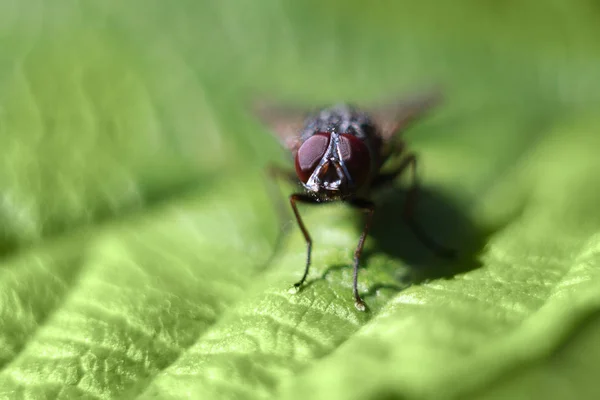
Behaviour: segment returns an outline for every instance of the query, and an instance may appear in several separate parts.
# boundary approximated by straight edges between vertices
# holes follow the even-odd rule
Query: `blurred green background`
[[[147,1],[0,0],[0,398],[284,399],[597,398],[600,367],[600,189],[598,184],[600,137],[600,7],[594,1],[291,1]],[[425,192],[418,216],[433,236],[460,250],[461,258],[450,263],[434,259],[396,219],[402,194],[395,195],[377,215],[359,285],[371,311],[356,313],[351,296],[351,257],[360,230],[355,212],[336,205],[303,210],[315,243],[310,284],[296,296],[286,291],[302,272],[305,245],[293,222],[289,222],[290,238],[275,248],[279,224],[262,170],[268,162],[288,163],[278,144],[247,110],[248,99],[260,94],[311,105],[339,101],[367,103],[395,95],[411,94],[434,85],[443,85],[447,102],[405,133],[410,148],[418,153]]]

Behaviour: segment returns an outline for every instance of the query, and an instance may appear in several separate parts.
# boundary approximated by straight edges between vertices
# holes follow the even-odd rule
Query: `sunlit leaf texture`
[[[99,0],[0,0],[0,398],[5,399],[466,399],[600,399],[600,7],[596,1],[491,1],[221,0],[217,1]],[[247,109],[256,95],[307,105],[346,101],[364,104],[433,87],[444,87],[445,102],[403,134],[411,150],[417,152],[423,190],[416,217],[433,238],[459,251],[456,260],[436,259],[411,233],[401,219],[406,179],[378,197],[375,224],[367,242],[358,287],[370,309],[365,314],[355,310],[351,294],[351,259],[361,228],[360,214],[339,204],[301,208],[315,243],[309,283],[298,295],[287,291],[302,274],[306,248],[285,201],[293,186],[269,182],[263,168],[269,163],[291,165],[276,142]]]

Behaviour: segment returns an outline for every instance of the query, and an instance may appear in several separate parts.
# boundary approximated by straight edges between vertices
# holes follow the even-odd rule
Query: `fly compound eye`
[[[356,187],[360,187],[366,180],[369,175],[371,166],[371,159],[369,151],[365,143],[355,136],[348,134],[340,134],[339,148],[343,161],[353,182]]]
[[[320,162],[327,150],[330,138],[330,133],[319,132],[307,139],[300,147],[296,155],[295,164],[297,175],[303,183],[307,183],[307,182]]]

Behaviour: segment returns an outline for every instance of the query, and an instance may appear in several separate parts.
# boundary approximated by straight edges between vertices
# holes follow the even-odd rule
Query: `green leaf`
[[[90,398],[151,399],[209,398],[286,399],[595,398],[600,394],[594,378],[600,369],[597,341],[600,304],[600,215],[598,110],[600,86],[597,11],[590,2],[512,4],[399,2],[387,5],[350,1],[161,2],[157,1],[0,1],[0,395],[2,399]],[[402,222],[403,190],[397,189],[377,197],[378,206],[359,275],[359,289],[370,309],[364,314],[354,308],[351,292],[353,254],[363,224],[357,212],[339,204],[300,209],[315,242],[309,283],[296,295],[288,290],[301,275],[306,255],[305,241],[288,213],[282,228],[277,214],[291,188],[283,184],[279,199],[262,170],[268,162],[286,163],[276,142],[245,109],[252,95],[265,94],[311,104],[342,100],[364,102],[438,85],[446,89],[446,103],[404,133],[410,149],[417,153],[424,188],[417,213],[420,223],[437,240],[460,251],[454,261],[436,259]]]

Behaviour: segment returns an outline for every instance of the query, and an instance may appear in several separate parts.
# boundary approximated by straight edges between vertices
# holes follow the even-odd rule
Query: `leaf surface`
[[[23,2],[0,1],[0,389],[0,398],[180,399],[185,398],[288,399],[593,398],[599,394],[593,377],[600,367],[596,343],[600,297],[599,134],[598,10],[589,2],[524,2],[510,6],[464,1],[447,5],[404,1],[385,6],[355,1],[178,2],[30,0]],[[340,204],[301,208],[314,241],[313,264],[306,288],[294,295],[287,291],[301,274],[306,254],[304,240],[287,212],[284,241],[278,243],[278,213],[292,187],[269,185],[262,168],[269,162],[285,163],[278,144],[245,108],[249,97],[260,92],[310,105],[342,100],[366,103],[436,85],[445,87],[445,103],[404,132],[409,148],[417,153],[424,186],[417,219],[435,239],[460,251],[456,261],[436,260],[402,223],[403,178],[396,189],[380,196],[359,279],[369,312],[356,312],[351,295],[352,255],[362,227],[360,215]]]

